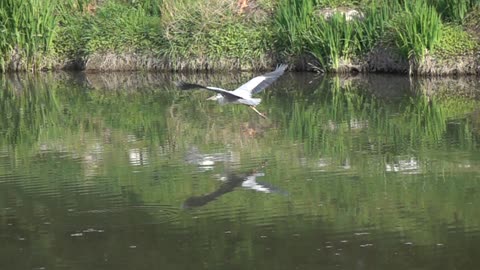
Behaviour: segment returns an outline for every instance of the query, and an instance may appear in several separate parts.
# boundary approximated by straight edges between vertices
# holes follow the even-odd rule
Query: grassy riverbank
[[[480,0],[433,0],[425,1],[401,0],[353,1],[331,0],[248,0],[248,7],[240,9],[235,0],[213,0],[209,1],[189,0],[151,0],[145,1],[123,0],[33,0],[26,1],[0,0],[0,68],[3,72],[10,71],[56,69],[115,70],[213,70],[266,69],[280,62],[287,62],[299,70],[315,70],[325,72],[395,72],[432,75],[459,74],[480,74],[480,28]]]

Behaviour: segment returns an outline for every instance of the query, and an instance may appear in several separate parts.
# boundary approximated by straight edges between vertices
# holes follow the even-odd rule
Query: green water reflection
[[[181,77],[233,88],[250,74],[233,75],[87,74],[54,73],[38,75],[4,75],[0,82],[0,244],[0,269],[352,269],[475,269],[480,267],[480,215],[480,156],[479,149],[480,129],[479,82],[473,79],[411,80],[402,77],[380,76],[345,78],[325,78],[307,74],[287,74],[262,96],[261,110],[267,112],[268,120],[261,119],[247,108],[236,106],[219,106],[206,100],[210,92],[178,92],[171,83]]]

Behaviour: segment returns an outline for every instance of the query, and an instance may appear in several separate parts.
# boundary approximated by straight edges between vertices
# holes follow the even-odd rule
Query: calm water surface
[[[179,92],[173,86],[173,80],[185,79],[232,89],[253,74],[228,75],[86,74],[55,73],[35,75],[4,75],[0,80],[0,269],[356,269],[480,269],[480,86],[478,79],[409,80],[405,77],[383,76],[327,78],[306,74],[287,74],[261,95],[264,102],[257,108],[269,116],[266,121],[246,107],[217,105],[206,100],[211,94],[206,92]]]

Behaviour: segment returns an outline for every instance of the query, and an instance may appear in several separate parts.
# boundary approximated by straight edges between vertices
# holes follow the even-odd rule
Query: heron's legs
[[[254,106],[248,106],[251,108],[258,114],[262,117],[266,119],[267,117],[263,114],[258,111]]]

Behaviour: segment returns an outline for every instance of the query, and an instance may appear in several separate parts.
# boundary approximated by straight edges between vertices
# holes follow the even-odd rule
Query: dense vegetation
[[[387,48],[414,68],[425,61],[425,57],[434,56],[439,59],[448,59],[460,55],[474,55],[479,49],[477,22],[479,12],[480,0],[434,0],[424,1],[402,0],[351,1],[341,0],[249,0],[251,6],[240,11],[234,0],[213,0],[209,1],[189,0],[150,0],[146,1],[124,0],[0,0],[0,69],[5,72],[11,70],[35,70],[70,67],[85,68],[89,63],[96,69],[260,69],[269,67],[277,62],[291,62],[307,57],[315,69],[323,71],[340,71],[342,66],[354,65],[367,60],[367,55],[379,47]],[[354,14],[346,16],[346,11],[356,10]]]

